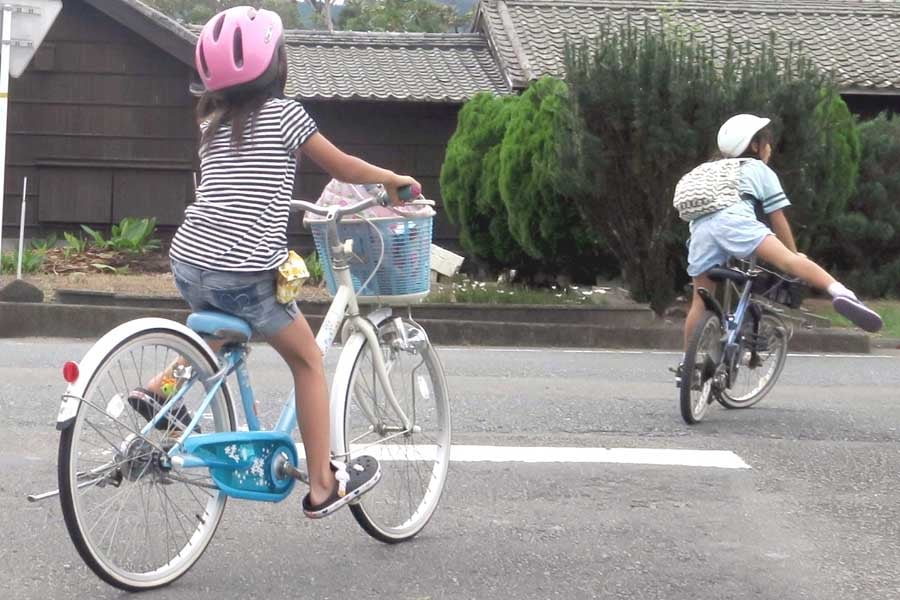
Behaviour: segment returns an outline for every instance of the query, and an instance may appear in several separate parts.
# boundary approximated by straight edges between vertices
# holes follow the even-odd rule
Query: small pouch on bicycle
[[[278,267],[278,271],[276,289],[276,300],[282,304],[287,304],[295,300],[299,295],[304,281],[310,277],[307,267],[303,258],[291,250],[286,260]]]
[[[723,159],[702,164],[683,176],[676,186],[673,204],[682,220],[690,222],[701,217],[734,205],[741,200],[738,188],[742,166],[747,159]]]

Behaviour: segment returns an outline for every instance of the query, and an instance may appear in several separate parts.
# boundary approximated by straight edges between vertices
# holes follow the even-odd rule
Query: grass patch
[[[881,300],[867,301],[866,304],[881,315],[884,321],[884,328],[878,335],[889,337],[900,338],[900,300]],[[809,306],[810,310],[829,319],[833,326],[850,328],[854,325],[836,312],[829,301],[825,301]]]

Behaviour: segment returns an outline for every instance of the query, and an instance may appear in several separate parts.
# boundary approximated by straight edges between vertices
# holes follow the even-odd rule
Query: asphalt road
[[[755,409],[731,412],[714,406],[702,424],[689,428],[681,420],[668,367],[678,361],[676,354],[465,348],[441,348],[453,396],[454,443],[466,445],[717,450],[732,452],[751,468],[743,469],[670,465],[581,462],[455,462],[438,513],[418,539],[391,547],[369,538],[346,512],[316,523],[301,517],[298,494],[277,505],[230,501],[222,526],[203,558],[174,585],[141,598],[291,598],[492,599],[496,598],[753,599],[897,599],[900,589],[900,356],[791,356],[776,390]],[[24,495],[55,488],[58,435],[53,426],[63,383],[59,368],[66,359],[78,359],[89,346],[82,341],[42,340],[0,340],[0,569],[3,598],[119,598],[126,595],[103,584],[82,563],[66,533],[57,500],[28,504]],[[265,419],[274,419],[290,377],[270,350],[260,346],[251,356],[251,368]]]

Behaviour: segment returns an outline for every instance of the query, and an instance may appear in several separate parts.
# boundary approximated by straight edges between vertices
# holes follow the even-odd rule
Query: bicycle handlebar
[[[386,191],[383,191],[376,196],[349,206],[340,207],[336,206],[323,207],[313,203],[300,200],[291,200],[291,211],[296,212],[301,210],[327,217],[333,214],[337,220],[346,215],[357,213],[376,205],[389,206],[390,199]],[[399,198],[412,204],[433,205],[433,201],[415,198],[420,195],[421,191],[413,186],[407,185],[397,189]]]

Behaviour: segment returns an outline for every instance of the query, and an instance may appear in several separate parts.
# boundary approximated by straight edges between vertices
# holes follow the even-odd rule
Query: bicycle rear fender
[[[724,312],[721,306],[708,290],[704,288],[699,288],[698,293],[707,309],[717,315],[721,323],[725,323]]]
[[[218,358],[201,336],[181,323],[161,318],[140,318],[121,324],[105,334],[89,349],[79,362],[79,375],[75,382],[69,384],[63,395],[57,418],[57,431],[65,430],[73,424],[86,388],[92,375],[106,356],[125,341],[137,334],[147,331],[165,331],[181,335],[190,339],[210,358],[213,364],[218,364]]]

